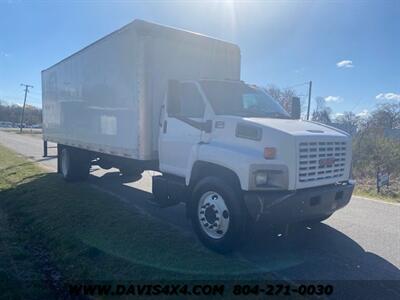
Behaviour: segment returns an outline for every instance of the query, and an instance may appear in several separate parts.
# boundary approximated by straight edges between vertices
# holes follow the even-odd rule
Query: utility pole
[[[22,84],[20,85],[25,87],[25,93],[23,106],[20,120],[20,133],[22,133],[22,127],[24,115],[25,105],[26,105],[27,93],[29,92],[29,88],[33,88],[33,86],[25,84]]]
[[[310,111],[311,99],[312,82],[313,81],[309,81],[309,85],[308,100],[307,116],[307,120],[309,120]]]

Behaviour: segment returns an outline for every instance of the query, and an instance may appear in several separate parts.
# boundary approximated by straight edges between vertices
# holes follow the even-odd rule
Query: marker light
[[[267,159],[274,159],[276,156],[276,148],[272,147],[265,147],[264,150],[264,158]]]

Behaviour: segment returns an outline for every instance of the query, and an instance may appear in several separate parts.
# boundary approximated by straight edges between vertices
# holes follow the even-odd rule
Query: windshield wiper
[[[238,116],[242,117],[261,118],[282,118],[286,119],[290,117],[278,112],[272,112],[250,111],[242,110],[244,111],[232,112],[227,112],[223,114],[230,115]]]
[[[286,119],[290,117],[286,115],[279,112],[270,112],[268,113],[267,113],[269,117],[280,118]]]

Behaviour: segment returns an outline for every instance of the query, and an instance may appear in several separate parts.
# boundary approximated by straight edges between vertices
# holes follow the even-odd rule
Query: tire
[[[198,182],[194,188],[192,194],[192,198],[188,206],[188,211],[193,228],[201,242],[207,247],[219,253],[227,253],[236,249],[241,245],[244,238],[247,225],[247,211],[244,205],[241,191],[225,181],[215,177],[206,177]]]
[[[60,172],[65,180],[70,182],[86,180],[88,178],[90,169],[90,157],[88,153],[83,150],[77,149],[70,147],[65,146],[61,149],[59,162],[60,164]]]

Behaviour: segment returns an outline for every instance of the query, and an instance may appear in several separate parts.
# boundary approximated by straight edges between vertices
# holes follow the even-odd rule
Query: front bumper
[[[267,222],[271,224],[286,224],[315,219],[329,215],[348,204],[354,188],[354,184],[349,182],[335,184],[292,191],[245,192],[244,196],[244,200],[248,211],[253,220]]]

